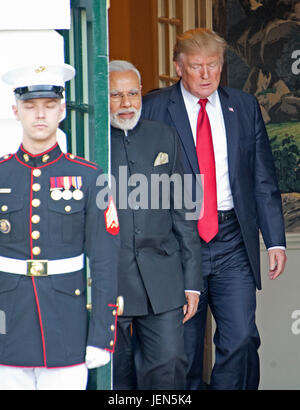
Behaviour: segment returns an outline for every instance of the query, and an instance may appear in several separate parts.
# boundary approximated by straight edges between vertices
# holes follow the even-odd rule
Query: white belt
[[[4,257],[0,256],[0,271],[15,274],[30,276],[44,276],[74,272],[80,270],[84,267],[84,254],[74,257],[55,260],[23,260]]]

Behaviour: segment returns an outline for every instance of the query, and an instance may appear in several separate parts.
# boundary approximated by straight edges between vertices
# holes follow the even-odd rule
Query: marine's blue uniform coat
[[[63,154],[57,144],[52,149],[40,155],[32,156],[21,147],[16,154],[4,157],[0,162],[0,188],[11,188],[11,193],[0,193],[0,219],[8,220],[12,227],[9,233],[0,233],[0,256],[25,260],[30,259],[53,260],[74,257],[84,252],[89,256],[92,281],[92,312],[89,324],[86,307],[86,280],[84,270],[45,277],[30,277],[0,271],[0,311],[4,312],[5,322],[5,333],[0,335],[0,365],[40,367],[59,367],[73,365],[84,362],[86,345],[90,345],[111,350],[115,341],[114,314],[117,292],[116,268],[118,259],[119,239],[118,235],[112,235],[106,231],[104,210],[99,210],[96,205],[97,186],[96,179],[102,172],[98,166],[83,159],[67,154]],[[50,178],[59,176],[81,176],[83,196],[82,200],[52,200],[50,193]],[[31,201],[36,198],[40,199],[40,206],[34,207]],[[41,234],[38,239],[32,239],[32,231],[37,231]],[[34,176],[33,170],[38,168],[41,172],[41,176]],[[40,185],[40,190],[34,191],[31,187],[36,183]],[[34,255],[33,248],[40,247],[40,255]],[[41,220],[35,223],[34,215],[38,215]]]

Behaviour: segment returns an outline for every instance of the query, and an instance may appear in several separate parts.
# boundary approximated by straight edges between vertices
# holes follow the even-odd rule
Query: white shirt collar
[[[199,98],[195,96],[185,89],[184,85],[183,85],[182,81],[180,81],[180,85],[182,94],[186,105],[187,109],[193,109],[196,105],[198,108],[198,104]],[[218,96],[218,92],[216,89],[208,98],[207,96],[208,101],[215,107],[217,106]]]

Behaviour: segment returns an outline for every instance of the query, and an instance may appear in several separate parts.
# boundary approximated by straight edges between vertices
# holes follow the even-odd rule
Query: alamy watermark
[[[6,316],[4,311],[0,310],[0,335],[5,335],[6,333]]]
[[[291,327],[292,334],[297,335],[299,335],[300,333],[300,310],[294,310],[291,315],[291,317],[293,320]]]
[[[97,195],[96,201],[99,209],[107,209],[110,193],[118,205],[118,209],[130,209],[134,210],[143,209],[149,209],[153,210],[164,209],[181,209],[185,210],[185,220],[198,220],[202,206],[203,200],[203,192],[202,188],[203,176],[199,174],[195,176],[191,174],[186,174],[182,175],[176,173],[171,175],[153,173],[150,177],[140,173],[129,175],[127,166],[120,166],[118,172],[117,176],[104,174],[100,175],[97,180],[96,186],[101,187]],[[110,179],[110,188],[108,183]]]

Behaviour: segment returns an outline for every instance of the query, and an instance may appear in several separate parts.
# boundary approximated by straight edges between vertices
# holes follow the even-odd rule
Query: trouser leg
[[[21,368],[9,366],[0,366],[0,389],[5,390],[83,390],[86,388],[88,372],[85,363],[81,365],[73,366],[62,368]]]
[[[207,286],[207,281],[204,279],[204,291],[201,293],[197,312],[194,317],[184,324],[184,339],[188,365],[186,389],[189,390],[201,390],[203,387],[203,373],[204,345],[207,310],[208,303]]]
[[[87,368],[85,364],[70,366],[62,368],[36,368],[35,372],[37,383],[37,390],[85,390],[87,384],[88,372]]]
[[[211,378],[211,389],[257,389],[259,381],[259,362],[258,351],[260,340],[255,321],[256,299],[256,286],[238,223],[236,221],[221,227],[217,239],[204,248],[204,253],[209,253],[211,273],[208,277],[208,291],[209,304],[216,323],[216,329],[214,340],[216,350],[215,361]]]
[[[137,335],[136,368],[138,389],[153,390],[169,390],[184,389],[186,381],[186,357],[184,349],[183,321],[183,311],[181,307],[171,311],[156,315],[152,314],[140,318],[136,318],[135,323],[136,337]]]
[[[113,390],[132,390],[136,389],[135,371],[134,362],[134,345],[132,331],[132,326],[133,318],[129,317],[119,317],[117,324],[117,340],[115,348],[115,352],[113,355]]]
[[[36,380],[33,368],[21,368],[9,366],[0,366],[0,390],[36,390]]]

